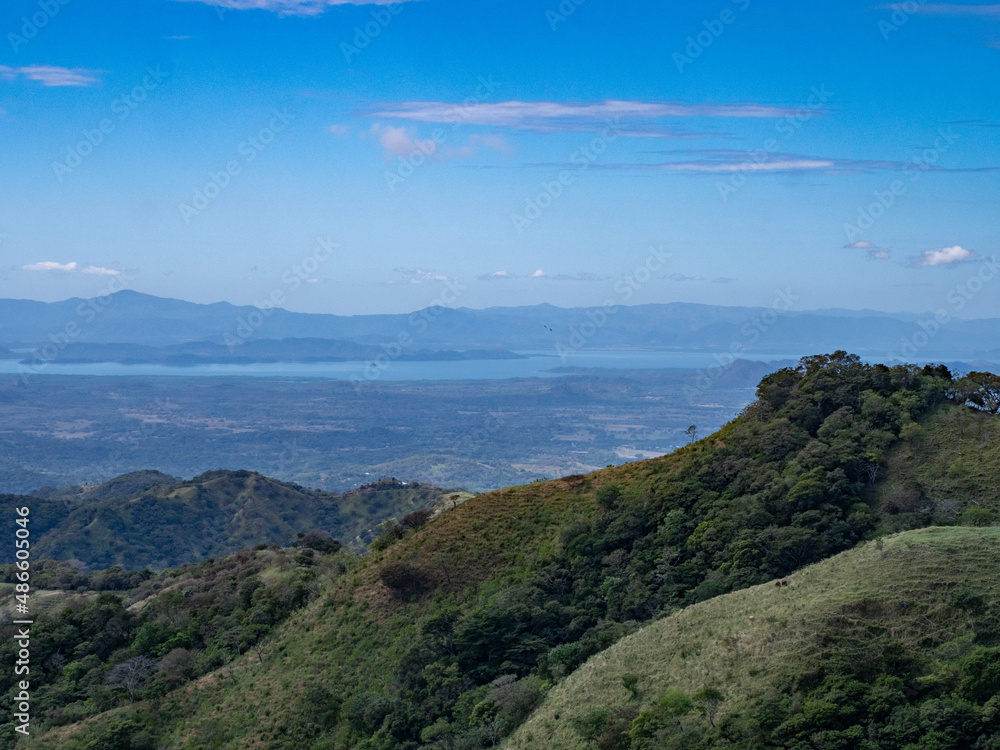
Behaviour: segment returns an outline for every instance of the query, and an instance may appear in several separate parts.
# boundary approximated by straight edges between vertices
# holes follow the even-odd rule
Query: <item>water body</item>
[[[349,380],[356,378],[371,380],[474,380],[561,376],[563,372],[553,372],[554,368],[571,367],[622,369],[659,369],[670,368],[699,369],[715,367],[728,361],[720,355],[703,352],[596,350],[580,350],[564,358],[555,355],[551,352],[518,352],[526,355],[526,359],[440,362],[426,361],[340,362],[322,363],[211,364],[182,367],[155,365],[127,365],[112,363],[80,364],[60,364],[56,361],[36,366],[21,365],[15,360],[0,360],[0,374],[50,375],[137,376],[200,376],[301,377]],[[745,356],[756,361],[796,360],[802,355]]]

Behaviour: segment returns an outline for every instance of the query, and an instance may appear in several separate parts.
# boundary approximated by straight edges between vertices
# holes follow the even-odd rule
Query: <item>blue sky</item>
[[[278,290],[288,309],[342,314],[410,311],[447,299],[467,308],[547,302],[563,306],[599,306],[653,257],[667,257],[627,301],[769,305],[778,289],[792,290],[801,309],[835,307],[922,311],[944,307],[951,291],[986,271],[997,247],[1000,164],[1000,5],[915,2],[896,5],[848,0],[834,4],[724,0],[682,3],[553,0],[549,2],[416,0],[391,5],[292,0],[11,0],[0,14],[0,296],[53,300],[122,288],[203,302],[259,303]],[[1000,316],[993,279],[976,286],[962,316]]]

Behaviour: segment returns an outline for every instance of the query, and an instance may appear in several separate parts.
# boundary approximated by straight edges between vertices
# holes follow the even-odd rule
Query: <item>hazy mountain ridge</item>
[[[131,291],[120,291],[102,300],[73,299],[54,303],[0,299],[0,344],[33,347],[55,341],[58,348],[77,343],[126,343],[160,347],[204,341],[225,345],[259,339],[322,339],[374,346],[396,342],[404,335],[414,348],[541,350],[588,348],[672,348],[692,350],[795,355],[808,351],[847,348],[865,354],[910,357],[918,350],[922,356],[962,359],[984,355],[983,342],[1000,337],[1000,319],[950,320],[946,335],[931,335],[923,346],[905,352],[904,344],[923,330],[917,322],[933,320],[933,314],[922,315],[838,310],[796,310],[794,300],[775,308],[724,307],[685,303],[617,306],[612,314],[598,313],[599,308],[560,308],[550,305],[478,309],[434,307],[408,314],[346,316],[296,313],[280,309],[266,310],[221,302],[207,305],[160,298]]]

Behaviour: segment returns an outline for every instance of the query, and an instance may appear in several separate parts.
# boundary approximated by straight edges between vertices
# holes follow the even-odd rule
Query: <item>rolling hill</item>
[[[394,750],[492,747],[503,741],[548,748],[545,732],[568,747],[718,747],[719,731],[741,747],[953,748],[941,736],[993,743],[997,624],[994,582],[998,537],[992,527],[1000,504],[998,416],[969,405],[983,386],[954,379],[944,367],[873,367],[840,351],[764,377],[754,403],[725,428],[663,458],[481,494],[421,525],[386,528],[364,559],[328,565],[329,575],[258,596],[235,576],[165,571],[178,585],[157,595],[140,585],[65,616],[86,620],[107,616],[117,623],[114,643],[76,642],[50,619],[35,623],[40,656],[37,748],[284,748]],[[142,656],[161,664],[178,647],[192,663],[168,689],[152,675],[130,702],[106,683],[116,665]],[[606,651],[616,684],[592,683],[588,660]],[[83,655],[72,666],[51,657],[72,650]],[[691,624],[675,646],[656,633],[675,633]],[[194,602],[221,602],[202,616]],[[284,576],[309,576],[285,562]],[[628,658],[619,649],[650,643]],[[132,619],[120,613],[148,600]],[[258,581],[274,576],[261,561]],[[579,712],[548,707],[578,702]],[[751,660],[744,669],[733,650]]]
[[[418,483],[407,484],[393,479],[376,482],[343,494],[308,489],[293,483],[284,483],[251,471],[209,471],[187,482],[158,472],[139,472],[122,476],[96,487],[61,490],[44,489],[31,496],[0,495],[0,508],[12,515],[12,508],[28,505],[32,513],[33,551],[36,556],[61,560],[77,559],[93,569],[117,565],[129,569],[161,569],[229,554],[260,544],[290,544],[300,534],[319,529],[361,550],[374,536],[377,526],[385,520],[448,501],[464,500],[469,494]]]

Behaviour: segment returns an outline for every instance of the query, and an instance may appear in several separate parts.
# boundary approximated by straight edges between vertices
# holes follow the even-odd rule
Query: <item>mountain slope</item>
[[[300,534],[317,528],[353,546],[364,548],[379,523],[443,501],[447,495],[469,496],[418,483],[406,484],[391,480],[373,483],[346,494],[328,493],[278,481],[250,471],[213,471],[185,482],[156,472],[137,472],[81,492],[49,491],[44,497],[0,495],[0,507],[6,510],[23,505],[31,507],[34,521],[32,547],[34,556],[63,560],[78,559],[94,569],[118,565],[127,569],[164,568],[232,553],[259,544],[289,544]]]
[[[984,713],[984,690],[1000,688],[998,675],[987,676],[988,685],[976,683],[969,666],[976,658],[997,659],[1000,640],[1000,529],[934,528],[907,532],[866,544],[788,576],[786,587],[765,584],[700,603],[643,628],[591,659],[553,689],[532,716],[504,746],[510,750],[590,750],[598,737],[605,748],[676,747],[902,747],[889,738],[904,720],[911,740],[948,728],[951,744],[922,744],[918,747],[970,747],[983,735],[1000,741],[1000,718],[992,704]],[[693,697],[708,687],[724,695],[714,720],[717,731],[698,712],[698,706],[668,717],[660,702],[666,697],[684,708],[674,690]],[[963,724],[972,716],[978,725],[972,729],[947,723]],[[797,737],[808,744],[794,746]]]
[[[112,731],[119,716],[152,733],[161,748],[283,748],[397,750],[440,747],[488,747],[517,729],[548,689],[591,657],[647,623],[699,602],[766,582],[848,549],[891,523],[899,525],[989,521],[964,515],[973,507],[962,473],[946,474],[934,488],[934,503],[886,501],[894,483],[916,482],[915,461],[897,460],[924,432],[965,454],[998,427],[998,417],[965,407],[964,387],[941,368],[867,366],[840,351],[832,356],[814,357],[762,380],[756,402],[723,430],[668,456],[579,476],[492,492],[472,499],[415,530],[383,537],[356,570],[332,583],[269,638],[264,660],[236,659],[234,676],[221,671],[174,691],[162,703],[145,694],[141,703],[100,715],[104,708],[91,703],[88,723],[57,728],[37,739],[38,746],[75,750]],[[995,515],[997,496],[984,488],[1000,485],[1000,446],[988,440],[983,452],[979,508]],[[147,654],[140,642],[119,656]]]

